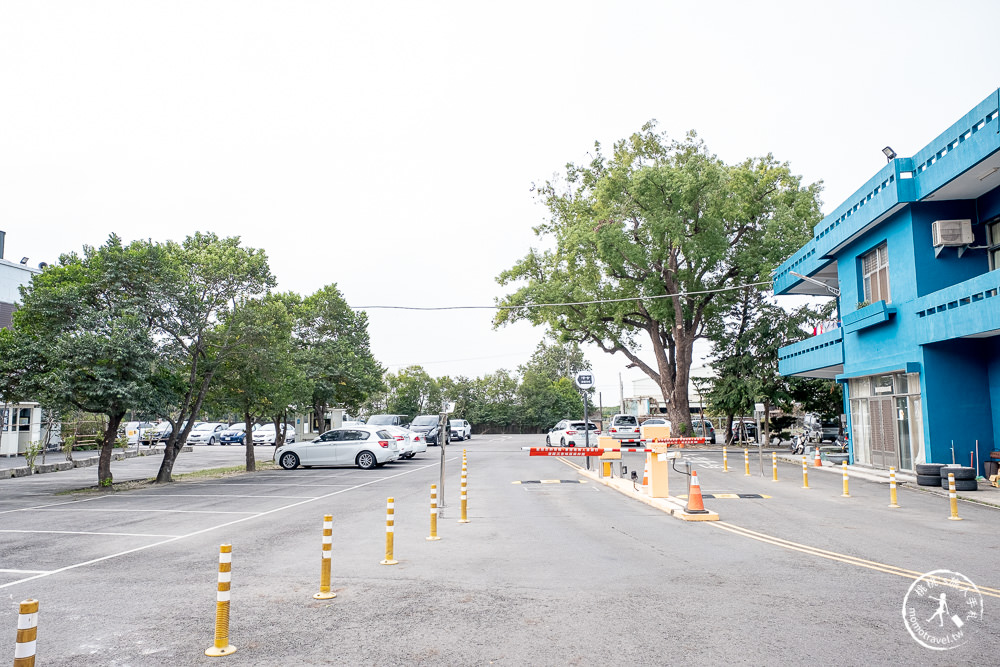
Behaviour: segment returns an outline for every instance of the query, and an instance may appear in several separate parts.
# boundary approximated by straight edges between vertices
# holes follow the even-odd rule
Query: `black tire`
[[[955,480],[955,485],[956,491],[973,491],[978,490],[978,482],[974,479],[967,479]],[[941,488],[948,490],[949,488],[949,482],[946,476],[941,479]]]
[[[211,437],[208,443],[209,445],[213,445],[213,447],[216,443],[216,441],[214,437]]]
[[[375,456],[372,452],[366,450],[359,453],[356,458],[356,463],[359,468],[367,470],[375,468],[377,464],[377,460]]]
[[[946,480],[949,473],[954,474],[955,481],[966,480],[975,480],[976,476],[976,472],[974,468],[963,466],[945,466],[941,468],[940,474],[942,479]]]
[[[546,435],[546,437],[545,442],[547,447],[551,447],[551,443],[549,435]]]
[[[466,437],[467,441],[469,439],[471,439],[472,435],[471,430]]]
[[[916,477],[917,484],[921,486],[940,486],[941,482],[941,479],[939,475],[930,475],[918,474]]]
[[[291,470],[297,468],[300,461],[298,456],[292,452],[284,452],[279,458],[279,465],[286,470]]]
[[[944,464],[934,463],[919,463],[915,465],[915,471],[917,475],[940,477],[940,471]]]
[[[562,447],[566,447],[566,443],[565,438],[561,438],[560,441],[560,446]]]

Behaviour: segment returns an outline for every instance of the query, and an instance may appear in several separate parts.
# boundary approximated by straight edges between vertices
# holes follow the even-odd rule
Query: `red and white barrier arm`
[[[521,447],[522,451],[528,451],[530,456],[599,456],[606,453],[622,452],[637,453],[653,453],[658,451],[650,448],[593,448],[571,447]],[[670,438],[648,441],[657,444],[705,444],[705,438]]]

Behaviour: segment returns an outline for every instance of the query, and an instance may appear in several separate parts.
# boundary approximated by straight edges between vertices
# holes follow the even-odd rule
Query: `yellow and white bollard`
[[[890,501],[889,508],[899,508],[897,500],[897,488],[895,474],[895,468],[890,466]]]
[[[218,578],[215,635],[214,645],[205,651],[206,655],[212,657],[226,656],[235,652],[236,648],[229,643],[231,573],[232,553],[232,544],[222,544],[220,548]]]
[[[749,450],[744,448],[745,476],[750,476],[749,459]]]
[[[949,520],[962,520],[958,515],[957,496],[954,473],[948,473],[950,512]]]
[[[35,662],[39,600],[30,599],[20,602],[13,667],[34,667]]]
[[[842,464],[843,482],[843,490],[842,497],[851,497],[849,491],[849,478],[848,473],[847,462],[843,460]]]
[[[803,484],[802,488],[809,489],[808,478],[808,457],[803,455],[802,460]]]
[[[393,565],[399,563],[394,558],[393,548],[394,544],[394,498],[390,497],[387,500],[386,531],[386,540],[385,559],[379,563],[386,565]]]
[[[431,488],[430,524],[430,534],[425,540],[432,541],[440,540],[440,538],[437,534],[437,519],[438,515],[437,496],[437,486],[432,483]]]
[[[460,516],[459,523],[468,523],[470,522],[467,515],[467,466],[465,458],[463,457],[461,480],[460,511]],[[609,461],[604,462],[607,466],[607,476],[610,476],[610,470],[611,462]]]
[[[724,446],[722,452],[723,450],[723,460],[724,472],[728,472],[727,448]]]
[[[772,452],[772,476],[773,474],[772,482],[778,482],[778,472],[776,452]]]
[[[312,597],[315,599],[331,599],[336,597],[335,593],[331,592],[331,570],[332,548],[332,515],[324,515],[322,550],[321,575],[321,580],[320,591]]]

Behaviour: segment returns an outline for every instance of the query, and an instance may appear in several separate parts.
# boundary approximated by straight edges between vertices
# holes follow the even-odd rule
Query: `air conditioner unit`
[[[970,219],[957,219],[953,220],[939,220],[932,223],[933,247],[951,246],[964,246],[972,244],[974,240]]]

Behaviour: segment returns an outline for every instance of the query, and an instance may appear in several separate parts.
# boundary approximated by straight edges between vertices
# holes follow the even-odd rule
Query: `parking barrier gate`
[[[220,546],[219,561],[216,616],[214,645],[206,650],[205,654],[210,657],[221,657],[234,653],[237,649],[229,643],[231,574],[232,544],[224,544]]]
[[[321,580],[320,591],[313,596],[314,599],[331,599],[336,597],[335,593],[331,592],[332,529],[332,515],[324,515],[321,570]]]
[[[34,667],[35,661],[39,602],[35,599],[28,599],[20,602],[13,666],[18,667]]]

